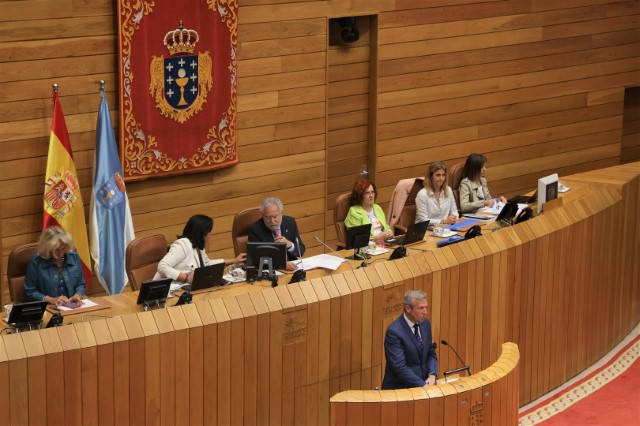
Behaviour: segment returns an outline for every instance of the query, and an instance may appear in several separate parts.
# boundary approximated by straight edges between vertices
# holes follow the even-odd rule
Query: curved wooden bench
[[[435,386],[396,390],[352,390],[341,392],[331,398],[331,424],[335,426],[364,424],[373,426],[378,425],[431,425],[454,424],[458,425],[487,424],[516,425],[518,421],[518,402],[516,396],[519,392],[519,381],[517,369],[520,356],[516,343],[503,343],[501,357],[489,368],[469,377],[463,377],[446,384],[443,379]]]
[[[523,406],[587,368],[621,341],[640,321],[640,263],[636,260],[639,247],[640,167],[637,163],[561,178],[573,190],[564,196],[561,205],[527,222],[448,247],[424,253],[413,251],[409,257],[291,285],[204,299],[195,304],[88,321],[45,330],[0,336],[0,412],[7,423],[104,423],[277,424],[329,424],[331,395],[351,389],[373,389],[381,384],[384,367],[383,339],[386,328],[401,312],[403,291],[415,288],[427,292],[434,338],[449,340],[474,371],[488,369],[499,357],[503,342],[516,342],[520,353],[518,376],[520,394],[510,394]],[[438,347],[441,372],[459,365],[450,350]],[[112,296],[113,306],[129,306],[131,299],[124,295]]]

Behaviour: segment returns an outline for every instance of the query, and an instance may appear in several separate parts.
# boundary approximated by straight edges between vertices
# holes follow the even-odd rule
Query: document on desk
[[[300,261],[297,261],[296,264],[300,269],[301,266],[304,270],[308,270],[318,268],[323,268],[327,269],[334,270],[338,269],[342,263],[346,261],[345,259],[340,257],[328,254],[320,254],[311,257],[305,258]]]
[[[492,207],[485,207],[480,210],[484,213],[487,213],[492,214],[497,216],[505,206],[505,203],[500,202],[496,202]]]
[[[98,304],[94,302],[89,299],[84,299],[81,306],[73,307],[69,307],[62,305],[58,305],[56,308],[61,311],[75,311],[84,309],[88,308],[92,308],[98,306]]]
[[[505,204],[501,202],[497,202],[499,203],[495,203],[493,207],[484,207],[481,211],[484,213],[489,213],[493,214],[497,216],[501,211],[504,208]],[[519,203],[518,206],[518,210],[516,214],[518,214],[524,209],[529,206],[526,204]]]

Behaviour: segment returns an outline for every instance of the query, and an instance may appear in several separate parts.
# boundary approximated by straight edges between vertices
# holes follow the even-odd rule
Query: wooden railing
[[[330,420],[329,398],[339,392],[354,389],[373,389],[381,384],[384,364],[383,340],[386,327],[401,313],[403,293],[409,289],[423,289],[428,296],[434,339],[448,339],[474,371],[487,369],[498,359],[503,342],[517,343],[520,353],[518,404],[523,405],[570,379],[614,347],[639,322],[640,232],[638,213],[640,186],[638,163],[563,178],[563,183],[573,188],[558,207],[522,224],[428,253],[410,249],[410,256],[293,285],[207,297],[193,305],[101,318],[50,329],[0,336],[0,423],[75,423],[306,424],[328,424]],[[453,354],[441,346],[438,350],[441,372],[458,366]],[[126,295],[114,296],[114,304],[129,304]]]

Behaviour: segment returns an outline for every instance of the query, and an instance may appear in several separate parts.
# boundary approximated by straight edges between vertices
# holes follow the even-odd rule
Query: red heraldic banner
[[[57,94],[54,94],[54,108],[45,178],[43,230],[52,226],[59,226],[71,234],[75,245],[75,249],[81,259],[83,272],[87,287],[90,286],[92,278],[87,231],[82,198],[68,133],[64,117]]]
[[[130,181],[147,179],[156,177],[211,170],[238,164],[237,143],[237,0],[189,0],[171,1],[118,0],[120,77],[120,148],[125,178]]]

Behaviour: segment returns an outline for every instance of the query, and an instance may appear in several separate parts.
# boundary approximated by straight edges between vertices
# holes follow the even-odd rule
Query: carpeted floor
[[[520,425],[562,425],[640,425],[640,324],[628,337],[610,353],[589,369],[559,388],[526,406],[520,410]]]

